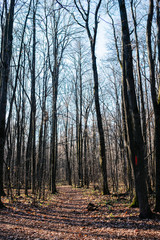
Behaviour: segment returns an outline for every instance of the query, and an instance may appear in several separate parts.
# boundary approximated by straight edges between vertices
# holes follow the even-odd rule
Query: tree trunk
[[[78,75],[76,70],[75,88],[75,97],[76,113],[76,158],[78,166],[78,186],[80,186],[80,174],[79,169],[80,171],[80,167],[79,164],[80,166],[79,157],[80,159],[79,154],[79,112],[78,97]],[[75,171],[77,170],[75,169],[74,169]],[[75,179],[76,181],[76,178]],[[76,182],[77,184],[77,181]]]
[[[70,185],[72,185],[71,172],[71,168],[70,164],[71,165],[70,163],[68,149],[68,104],[67,106],[67,113],[65,127],[65,147],[66,159],[67,165],[68,175],[67,177],[69,186]]]
[[[156,205],[155,210],[159,212],[160,212],[160,146],[159,148],[160,144],[160,85],[159,87],[159,91],[158,95],[157,108],[155,119],[155,137],[156,159]],[[159,66],[158,79],[158,83],[160,80],[160,0],[157,0],[157,36],[158,54],[158,62]]]
[[[102,173],[103,183],[103,194],[109,194],[109,190],[107,180],[107,170],[106,157],[105,146],[105,142],[103,126],[101,113],[99,99],[98,79],[98,73],[97,69],[96,58],[94,50],[94,48],[91,48],[92,54],[92,66],[94,78],[94,92],[95,102],[96,112],[98,128],[99,135],[100,141],[100,164]]]
[[[156,163],[156,203],[155,210],[159,212],[160,212],[160,146],[160,97],[160,86],[159,88],[159,92],[158,97],[156,92],[155,73],[155,65],[154,58],[152,52],[151,34],[151,30],[153,17],[153,11],[154,9],[153,0],[149,0],[149,10],[147,23],[147,27],[146,38],[147,42],[148,58],[150,75],[151,91],[152,100],[153,104],[155,119],[155,127],[154,138],[155,136],[154,143],[154,155]],[[157,1],[157,16],[158,36],[158,51],[159,49],[159,45],[160,37],[159,28],[160,24],[158,21],[160,18],[159,1]]]
[[[57,94],[58,80],[56,79],[52,76],[53,92],[53,99],[52,116],[52,137],[51,154],[51,190],[52,194],[55,194],[57,190],[56,189],[56,170],[57,154],[56,155],[57,149],[56,151],[57,147],[56,137],[57,133]]]
[[[82,164],[83,155],[82,150],[83,152],[83,147],[82,130],[82,62],[81,64],[82,59],[80,58],[82,58],[81,53],[81,45],[79,48],[79,73],[80,89],[80,100],[79,104],[80,103],[79,107],[80,111],[79,122],[79,140],[78,138],[79,144],[79,155],[78,153],[79,159],[79,165],[78,163],[79,167],[78,171],[79,173],[79,186],[82,187],[83,187],[83,162]]]
[[[88,122],[89,112],[92,105],[92,101],[89,106],[86,108],[85,117],[85,124],[83,137],[84,141],[83,140],[84,144],[84,183],[87,187],[88,189],[89,187],[89,165],[88,167],[89,161],[87,161],[88,156],[89,154],[87,150],[88,150],[87,147],[88,129],[88,125],[87,127]]]
[[[32,56],[32,62],[31,79],[31,105],[32,123],[32,149],[31,166],[31,179],[32,193],[35,193],[35,174],[36,156],[36,148],[35,144],[36,138],[36,106],[35,89],[35,83],[36,79],[35,75],[36,53],[36,7],[37,1],[35,5],[35,3],[34,0],[33,1],[33,39]]]
[[[43,87],[42,106],[42,116],[40,129],[39,136],[39,146],[38,155],[37,174],[37,180],[38,186],[39,198],[41,198],[42,190],[42,183],[44,183],[43,186],[43,198],[45,194],[44,189],[45,191],[45,178],[46,154],[46,133],[48,117],[48,113],[46,110],[47,89],[47,85],[48,81],[47,76],[47,64],[45,64],[45,69],[43,79]]]
[[[31,105],[30,120],[30,124],[28,140],[26,153],[25,180],[25,194],[28,195],[28,188],[30,184],[30,168],[31,170],[31,181],[32,193],[35,193],[35,173],[36,153],[35,145],[36,125],[36,119],[35,121],[36,113],[36,107],[35,88],[35,62],[36,42],[36,5],[33,0],[33,36],[32,55],[32,65],[30,66],[31,74]]]
[[[119,6],[121,19],[122,31],[122,57],[123,55],[122,62],[123,75],[122,82],[122,93],[124,97],[124,101],[125,117],[127,124],[127,132],[129,143],[129,155],[133,165],[135,180],[136,192],[138,196],[139,205],[140,211],[140,217],[145,218],[151,217],[151,211],[148,202],[146,182],[146,178],[144,168],[145,168],[144,159],[144,144],[142,135],[140,119],[140,115],[138,110],[135,91],[133,72],[132,54],[130,38],[128,23],[126,9],[124,0],[119,0]]]
[[[16,185],[17,195],[20,196],[20,173],[21,167],[20,169],[21,161],[21,142],[22,138],[21,129],[22,126],[20,124],[20,105],[17,110],[17,150],[16,165]],[[21,103],[22,102],[18,103],[21,104]]]
[[[143,132],[144,150],[144,157],[146,160],[145,163],[146,168],[147,182],[148,189],[149,193],[152,193],[151,184],[151,182],[148,170],[148,159],[145,158],[147,157],[147,140],[146,123],[146,113],[144,101],[144,97],[143,90],[142,81],[140,65],[139,47],[139,44],[137,30],[137,22],[136,17],[134,13],[133,4],[133,0],[131,2],[131,7],[132,15],[134,26],[135,39],[136,43],[136,48],[137,64],[138,82],[140,90],[140,94],[142,117],[142,126]]]
[[[15,0],[10,0],[10,5],[9,12],[4,12],[7,14],[6,15],[4,19],[4,25],[2,24],[1,53],[1,60],[0,64],[1,68],[0,73],[0,120],[0,207],[4,205],[2,204],[1,203],[1,196],[5,195],[3,187],[3,168],[4,156],[5,136],[5,126],[6,114],[7,94],[7,90],[8,82],[10,71],[10,64],[12,52],[12,43],[13,35],[12,37],[13,28],[14,14],[14,10]]]
[[[103,194],[109,194],[109,191],[107,179],[106,159],[105,140],[101,113],[100,106],[99,95],[99,91],[98,82],[99,84],[98,77],[98,73],[96,59],[95,50],[97,34],[98,24],[98,14],[102,1],[103,0],[99,0],[96,6],[95,15],[94,19],[93,36],[91,33],[89,21],[91,3],[92,2],[88,1],[87,6],[87,10],[84,10],[83,6],[81,1],[78,1],[74,0],[74,3],[81,16],[85,23],[85,26],[90,43],[90,46],[92,58],[92,66],[94,82],[94,96],[95,104],[97,119],[98,130],[99,134],[100,146],[100,163],[102,176]],[[79,23],[79,25],[84,27],[83,25]]]

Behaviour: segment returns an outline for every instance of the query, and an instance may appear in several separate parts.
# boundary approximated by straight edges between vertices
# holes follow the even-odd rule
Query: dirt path
[[[125,199],[119,199],[119,201],[110,197],[100,196],[94,194],[90,190],[76,189],[67,186],[63,186],[58,188],[59,193],[52,197],[47,202],[41,203],[39,202],[37,206],[33,206],[29,200],[26,204],[26,199],[23,199],[23,197],[17,198],[15,203],[11,205],[9,203],[6,210],[0,210],[0,239],[18,239],[34,239],[39,240],[52,239],[56,240],[63,239],[92,239],[90,240],[99,239],[160,239],[160,220],[141,220],[139,219],[137,210],[129,209]],[[87,206],[91,202],[99,207],[94,211],[88,211]]]

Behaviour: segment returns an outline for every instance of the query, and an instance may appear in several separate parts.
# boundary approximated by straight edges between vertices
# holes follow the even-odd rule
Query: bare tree
[[[28,190],[27,192],[28,187],[29,173],[29,164],[31,167],[31,179],[32,193],[35,193],[35,174],[36,154],[36,148],[35,144],[36,132],[36,107],[35,88],[36,80],[35,71],[36,65],[35,67],[36,61],[35,62],[36,46],[36,12],[37,8],[38,0],[36,0],[36,2],[33,0],[32,1],[33,6],[32,4],[33,15],[32,22],[33,26],[32,45],[32,59],[30,63],[31,79],[31,103],[30,122],[29,133],[28,140],[26,156],[26,171],[25,190],[25,194],[28,195]]]
[[[51,192],[54,194],[56,191],[56,176],[57,148],[57,140],[56,142],[57,136],[57,99],[58,95],[59,75],[60,68],[62,61],[64,52],[68,44],[69,38],[69,34],[68,34],[70,27],[70,19],[69,17],[65,24],[64,25],[63,18],[65,18],[64,10],[62,9],[56,9],[56,2],[57,1],[53,0],[51,6],[48,9],[48,13],[47,10],[47,3],[45,0],[45,25],[47,44],[48,54],[49,70],[51,75],[52,81],[52,122],[51,143]],[[49,33],[48,21],[49,23],[49,14],[50,16],[51,24],[51,28]],[[51,7],[52,11],[50,13],[50,8]]]
[[[84,25],[77,21],[78,24],[82,27],[86,29],[90,44],[92,59],[92,66],[94,82],[94,95],[96,112],[98,129],[100,142],[100,163],[102,172],[102,176],[103,194],[109,194],[109,190],[107,180],[106,159],[105,141],[104,134],[102,119],[100,106],[99,95],[99,87],[98,74],[96,58],[95,50],[96,44],[98,25],[99,18],[98,15],[102,0],[99,0],[95,7],[94,18],[94,22],[93,33],[92,33],[89,22],[90,21],[91,7],[91,1],[87,1],[87,10],[85,10],[81,1],[78,1],[74,0],[74,3],[84,23]]]
[[[148,59],[150,75],[151,93],[155,118],[155,127],[154,146],[156,165],[156,206],[155,208],[159,213],[160,209],[160,147],[159,149],[160,141],[160,90],[159,88],[159,92],[157,95],[156,87],[155,68],[155,60],[152,48],[151,35],[152,22],[153,18],[154,2],[153,0],[149,0],[149,8],[147,24],[147,28],[146,37],[147,41]],[[158,52],[159,50],[159,43],[160,35],[159,31],[160,25],[159,20],[160,18],[159,1],[157,1],[157,21],[158,33],[157,37],[158,41]],[[160,59],[158,54],[158,60]]]
[[[47,74],[48,68],[47,61],[45,61],[44,75],[43,78],[43,84],[42,89],[43,87],[42,93],[43,91],[42,102],[42,113],[40,126],[39,135],[39,139],[38,154],[37,173],[37,186],[38,186],[37,190],[39,194],[39,198],[41,198],[42,192],[42,183],[43,185],[43,196],[44,198],[45,185],[45,181],[46,163],[46,139],[47,129],[48,113],[46,109],[47,93],[48,78]]]
[[[142,124],[144,147],[144,156],[146,159],[147,155],[147,137],[146,120],[146,111],[144,101],[144,96],[142,82],[141,68],[140,64],[140,60],[139,43],[137,29],[137,25],[136,13],[134,11],[134,2],[135,1],[131,0],[131,9],[133,21],[134,27],[135,40],[136,50],[137,64],[137,68],[138,82],[140,90],[141,110],[142,114]],[[146,162],[145,166],[146,165],[147,183],[149,193],[152,193],[151,184],[151,182],[148,170],[148,158]]]
[[[5,135],[5,127],[6,113],[7,93],[7,89],[10,71],[10,64],[12,53],[12,41],[13,37],[12,35],[13,31],[14,11],[15,4],[15,0],[11,0],[9,7],[7,1],[3,1],[3,6],[1,18],[1,23],[2,33],[0,63],[0,207],[3,207],[3,204],[1,202],[1,196],[5,195],[3,188],[3,169],[4,155]]]
[[[127,137],[129,145],[129,155],[133,166],[135,178],[136,193],[137,193],[140,211],[140,217],[145,218],[151,217],[151,211],[148,202],[147,190],[146,185],[146,177],[144,169],[145,168],[144,157],[144,143],[141,129],[140,114],[137,105],[134,80],[133,71],[133,62],[129,30],[125,1],[123,0],[119,0],[119,7],[121,20],[122,32],[122,87],[122,91],[124,103],[125,117],[127,128]]]
[[[71,168],[71,161],[69,157],[69,153],[68,140],[69,139],[68,136],[68,110],[69,112],[68,107],[68,103],[66,103],[67,113],[65,125],[65,151],[66,157],[67,167],[67,171],[68,175],[67,177],[69,185],[72,185],[72,181]]]

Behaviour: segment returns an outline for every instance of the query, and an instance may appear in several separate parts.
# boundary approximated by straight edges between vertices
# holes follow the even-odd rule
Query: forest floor
[[[10,203],[6,198],[2,198],[7,208],[0,210],[0,239],[10,240],[12,239],[17,240],[24,239],[47,240],[45,239],[54,240],[66,239],[70,240],[73,239],[77,240],[82,239],[88,239],[92,240],[97,239],[146,239],[150,240],[155,239],[160,239],[160,220],[158,217],[151,220],[141,220],[138,215],[139,215],[138,209],[129,208],[129,202],[127,198],[114,196],[102,196],[99,192],[88,189],[73,188],[69,186],[59,186],[57,194],[48,196],[46,201],[41,201],[33,202],[32,197],[19,196],[21,197],[15,196],[14,203]]]

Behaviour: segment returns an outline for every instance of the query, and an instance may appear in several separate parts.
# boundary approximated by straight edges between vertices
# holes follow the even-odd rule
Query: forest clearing
[[[141,220],[139,217],[139,211],[135,208],[129,208],[129,201],[126,196],[117,196],[108,195],[106,196],[102,195],[96,190],[80,188],[74,188],[70,186],[58,186],[58,193],[54,195],[49,195],[47,201],[38,200],[33,203],[33,198],[24,196],[24,195],[15,197],[15,201],[11,204],[7,202],[7,198],[4,199],[7,209],[0,209],[0,224],[1,228],[0,233],[0,239],[10,239],[19,240],[32,239],[41,240],[52,239],[56,240],[65,239],[71,240],[72,239],[88,239],[92,240],[97,239],[160,239],[160,216],[150,220],[149,219]],[[88,208],[92,202],[93,208]]]

